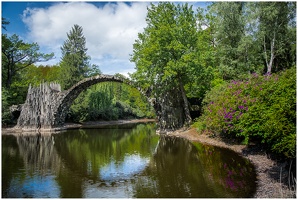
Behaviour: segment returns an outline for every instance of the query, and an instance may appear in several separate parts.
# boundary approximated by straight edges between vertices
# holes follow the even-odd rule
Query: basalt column
[[[53,83],[47,84],[49,83],[43,83],[38,87],[33,87],[29,86],[26,101],[23,105],[21,113],[17,123],[17,127],[21,128],[32,129],[50,129],[54,127],[54,106],[56,105],[55,101],[59,100],[58,95],[61,90],[60,84]]]

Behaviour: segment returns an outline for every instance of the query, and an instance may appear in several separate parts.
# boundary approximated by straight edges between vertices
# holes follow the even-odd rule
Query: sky
[[[49,53],[53,52],[56,56],[52,60],[36,64],[49,65],[54,65],[59,63],[61,59],[61,47],[67,38],[67,33],[69,33],[74,24],[80,25],[83,29],[83,34],[86,39],[87,54],[91,57],[90,63],[98,65],[103,74],[113,74],[118,73],[126,75],[135,71],[135,64],[129,61],[131,55],[133,51],[133,44],[137,38],[138,34],[146,27],[146,20],[147,8],[150,4],[150,2],[85,2],[72,1],[64,2],[53,1],[49,2],[43,1],[39,2],[13,1],[1,1],[2,16],[11,23],[6,27],[7,31],[2,29],[2,33],[9,35],[16,34],[24,41],[30,43],[37,42],[42,53]],[[206,7],[206,3],[202,2],[190,2],[194,8],[198,7]]]

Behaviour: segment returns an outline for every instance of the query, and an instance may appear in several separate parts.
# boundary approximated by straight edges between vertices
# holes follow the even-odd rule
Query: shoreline
[[[92,128],[100,128],[111,125],[117,125],[128,124],[141,123],[156,122],[156,120],[154,119],[127,119],[123,120],[103,121],[91,121],[80,123],[66,123],[61,127],[49,129],[39,129],[41,130],[33,129],[20,129],[12,127],[9,127],[1,128],[1,134],[4,135],[14,135],[24,133],[38,133],[38,132],[47,134],[56,133],[67,130],[85,128],[85,129]]]
[[[117,125],[128,124],[141,123],[156,122],[156,120],[154,119],[124,119],[126,120],[121,120],[103,121],[92,121],[84,122],[80,124],[72,123],[67,123],[65,124],[65,128],[68,129],[85,128],[85,129],[92,128],[99,128],[111,125]]]
[[[167,133],[168,136],[184,138],[192,142],[199,142],[203,144],[216,146],[230,149],[234,151],[243,157],[247,158],[255,167],[257,175],[257,186],[256,191],[253,198],[295,198],[296,196],[295,191],[290,190],[287,184],[288,182],[288,172],[284,169],[286,164],[287,163],[280,163],[270,158],[270,155],[266,154],[266,152],[261,150],[253,145],[229,144],[226,143],[219,138],[212,138],[205,134],[199,134],[194,127],[187,129],[182,129],[172,132]]]

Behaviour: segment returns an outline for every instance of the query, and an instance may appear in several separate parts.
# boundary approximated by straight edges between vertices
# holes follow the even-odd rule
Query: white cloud
[[[50,64],[55,64],[59,62],[61,56],[61,52],[60,48],[67,37],[66,33],[70,31],[75,23],[83,27],[83,33],[86,39],[86,45],[88,49],[88,54],[92,58],[91,63],[99,65],[102,72],[111,74],[118,73],[126,74],[133,71],[133,64],[129,62],[129,54],[131,54],[133,49],[133,45],[138,33],[143,31],[143,29],[146,25],[145,19],[147,12],[148,3],[144,2],[140,3],[134,2],[129,5],[121,2],[115,3],[108,3],[101,7],[98,7],[90,3],[78,2],[73,2],[69,3],[57,3],[47,8],[27,8],[23,14],[23,22],[27,25],[29,30],[28,37],[33,41],[38,43],[40,47],[48,52],[54,52],[57,59],[50,61]]]

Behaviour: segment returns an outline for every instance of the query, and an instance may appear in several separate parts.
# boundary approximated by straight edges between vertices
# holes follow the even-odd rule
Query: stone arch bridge
[[[60,85],[56,83],[43,83],[38,87],[33,87],[29,86],[26,100],[22,107],[20,115],[18,119],[16,128],[35,129],[51,129],[63,126],[66,116],[67,112],[70,107],[72,103],[78,96],[81,92],[85,90],[92,85],[102,82],[115,82],[126,83],[131,85],[131,83],[119,77],[110,75],[99,75],[84,79],[73,86],[69,90],[61,91]]]
[[[43,83],[38,87],[29,87],[26,100],[22,106],[20,115],[15,128],[26,130],[30,129],[33,130],[46,129],[54,130],[63,127],[68,109],[69,109],[72,103],[78,96],[82,92],[92,85],[102,82],[116,82],[125,83],[129,85],[134,85],[129,81],[116,76],[110,75],[103,75],[103,74],[84,79],[73,86],[69,90],[61,91],[60,85],[56,83]],[[181,99],[177,98],[179,91],[175,88],[165,93],[160,97],[152,99],[149,98],[149,92],[144,92],[139,88],[137,88],[147,99],[155,109],[156,114],[159,127],[160,130],[173,130],[182,127],[185,119],[182,105],[183,103]]]

